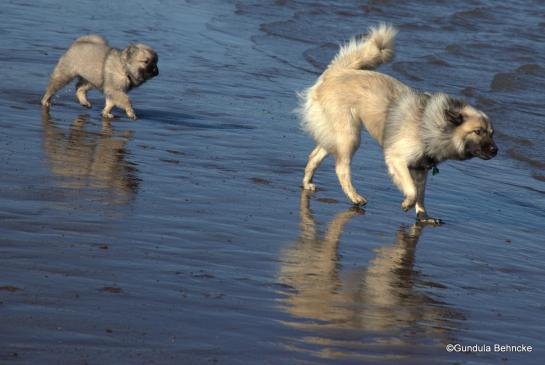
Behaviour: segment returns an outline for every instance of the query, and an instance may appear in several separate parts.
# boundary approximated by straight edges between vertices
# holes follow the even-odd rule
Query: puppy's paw
[[[414,206],[416,202],[416,199],[412,198],[405,198],[401,204],[401,206],[402,210],[406,212]]]
[[[117,117],[111,113],[107,113],[103,112],[101,114],[103,118],[109,120],[114,119]]]
[[[87,102],[80,102],[80,105],[84,107],[89,109],[90,107],[91,109],[92,105],[90,102],[86,101]]]
[[[133,121],[138,119],[136,115],[133,113],[127,113],[128,118],[132,120],[133,120]]]
[[[362,206],[366,205],[368,201],[363,197],[359,195],[356,195],[351,199],[354,204],[358,206]]]
[[[316,185],[312,183],[303,183],[303,189],[313,192],[316,191]]]
[[[49,100],[43,99],[42,98],[41,103],[42,107],[48,109],[50,108],[51,104],[51,102]]]

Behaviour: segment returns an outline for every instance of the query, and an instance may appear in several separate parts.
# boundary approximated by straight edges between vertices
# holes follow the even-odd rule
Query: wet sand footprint
[[[250,180],[254,183],[260,185],[270,185],[271,183],[271,181],[263,178],[255,177],[250,178]]]
[[[162,162],[168,163],[171,164],[180,164],[181,162],[182,161],[171,159],[158,159]]]
[[[0,286],[0,291],[15,292],[20,291],[23,289],[10,285],[6,285],[4,286]]]
[[[182,162],[179,160],[175,159],[163,158],[158,159],[162,162],[168,163],[171,164],[179,164]],[[185,156],[186,154],[186,153],[181,151],[169,149],[170,150],[166,150],[167,153],[177,156]]]
[[[331,198],[317,198],[316,201],[327,204],[337,204],[338,202],[338,200]]]

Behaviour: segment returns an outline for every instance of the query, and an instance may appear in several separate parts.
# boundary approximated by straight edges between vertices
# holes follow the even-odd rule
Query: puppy
[[[299,111],[302,121],[302,128],[313,137],[317,145],[310,154],[303,179],[303,189],[316,190],[312,180],[315,171],[326,156],[332,154],[336,160],[336,172],[343,191],[354,204],[363,205],[367,203],[366,199],[358,194],[351,181],[350,170],[351,160],[360,143],[361,129],[363,125],[383,149],[386,164],[393,181],[405,196],[401,206],[404,212],[415,206],[418,220],[425,223],[440,224],[440,220],[428,216],[424,204],[424,192],[428,171],[445,160],[465,160],[476,156],[486,160],[496,156],[498,149],[493,139],[493,126],[485,114],[461,100],[453,98],[443,93],[422,93],[414,90],[392,77],[371,70],[391,60],[394,54],[394,39],[397,32],[392,26],[382,24],[372,28],[365,39],[353,39],[341,48],[336,56],[314,85],[300,94],[300,106]]]
[[[103,92],[105,96],[105,106],[101,115],[106,118],[113,118],[111,111],[114,106],[122,108],[130,119],[137,119],[128,96],[127,92],[159,74],[157,63],[159,58],[153,49],[143,44],[131,44],[123,50],[110,47],[105,39],[98,35],[87,35],[79,38],[72,44],[58,62],[52,74],[46,91],[41,102],[46,109],[50,107],[52,97],[57,91],[77,77],[76,94],[79,104],[90,109],[91,105],[86,96],[88,90],[95,88]]]

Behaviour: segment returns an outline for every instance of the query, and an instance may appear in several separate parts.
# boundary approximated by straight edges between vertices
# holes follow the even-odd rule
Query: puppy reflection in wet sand
[[[90,188],[104,190],[109,190],[112,194],[108,194],[108,202],[116,204],[126,204],[132,199],[138,188],[138,180],[135,176],[137,169],[125,160],[126,151],[125,147],[130,138],[130,133],[123,135],[115,135],[112,130],[111,125],[107,120],[103,120],[101,130],[96,132],[86,130],[85,127],[88,122],[88,116],[80,115],[74,120],[67,133],[62,128],[58,127],[47,111],[43,111],[42,115],[43,123],[43,146],[50,168],[55,175],[62,177],[61,182],[61,187],[76,189],[86,189]]]
[[[114,117],[111,111],[115,106],[124,110],[130,119],[137,119],[127,93],[134,88],[139,86],[148,80],[158,75],[159,71],[157,66],[158,56],[152,48],[143,44],[131,44],[126,48],[122,50],[110,47],[107,41],[99,35],[89,35],[80,37],[73,43],[59,60],[51,75],[49,83],[41,102],[44,108],[48,109],[51,103],[51,99],[55,93],[77,77],[76,94],[77,98],[81,105],[87,108],[92,107],[87,98],[87,92],[94,87],[104,93],[106,102],[101,116],[110,119]]]
[[[455,313],[452,309],[415,288],[415,283],[419,283],[419,274],[413,268],[417,243],[424,227],[418,223],[409,228],[399,227],[394,243],[379,248],[376,255],[365,268],[347,272],[341,272],[341,258],[339,252],[340,238],[345,225],[356,216],[363,214],[361,209],[354,207],[335,216],[321,236],[309,206],[309,192],[303,191],[300,204],[300,235],[297,241],[284,252],[279,276],[282,283],[289,289],[284,300],[284,309],[296,318],[286,323],[290,326],[309,331],[303,341],[312,348],[319,347],[317,356],[334,358],[348,356],[363,356],[366,348],[375,353],[383,346],[391,350],[396,348],[387,346],[412,346],[412,342],[441,341],[440,334],[447,333],[452,326],[448,321]],[[368,335],[373,339],[364,343],[354,340]]]

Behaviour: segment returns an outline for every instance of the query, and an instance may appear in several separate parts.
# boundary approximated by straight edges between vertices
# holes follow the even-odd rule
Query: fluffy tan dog
[[[401,205],[404,212],[415,206],[418,220],[426,223],[439,224],[440,220],[428,216],[424,204],[424,195],[427,173],[431,168],[448,159],[463,160],[475,157],[489,159],[495,156],[498,150],[493,140],[493,126],[485,114],[461,100],[453,98],[443,93],[422,93],[414,90],[388,75],[372,71],[376,67],[391,60],[394,54],[394,39],[397,32],[392,26],[382,24],[371,29],[365,39],[353,39],[341,48],[338,54],[312,87],[301,93],[300,113],[303,129],[313,137],[317,145],[310,155],[303,180],[303,189],[316,190],[312,180],[314,172],[328,153],[336,158],[336,172],[344,193],[354,204],[363,205],[368,201],[357,192],[351,182],[350,169],[351,160],[360,143],[361,129],[364,125],[370,135],[382,146],[388,170],[394,182],[405,196]]]

